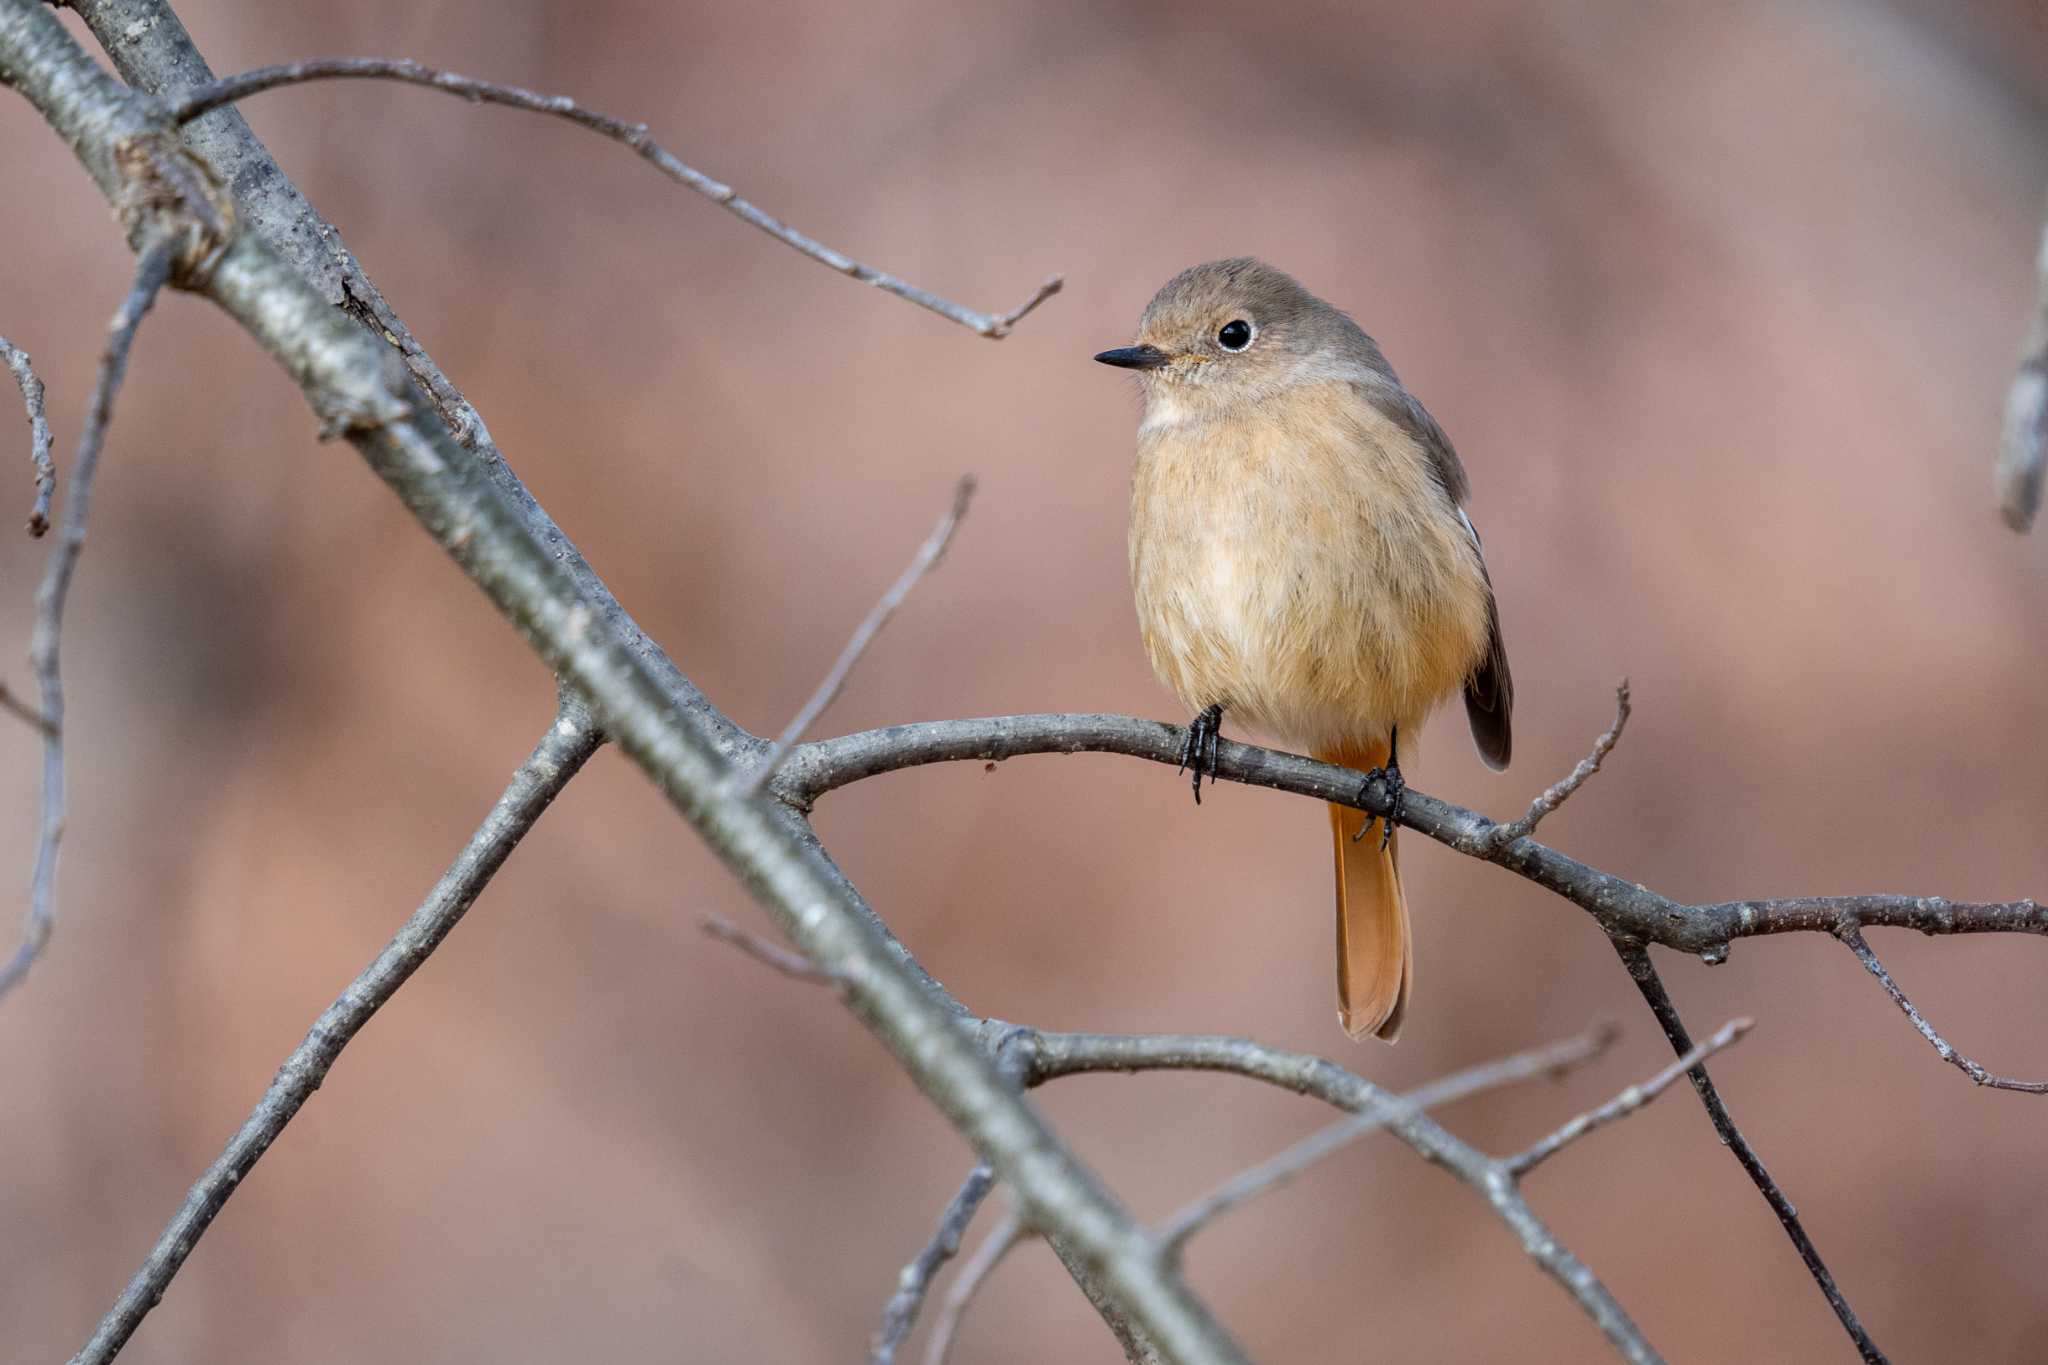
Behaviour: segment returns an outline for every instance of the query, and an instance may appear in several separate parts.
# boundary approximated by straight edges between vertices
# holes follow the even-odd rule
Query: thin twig
[[[0,683],[0,708],[15,716],[47,737],[53,733],[53,728],[38,711],[17,695],[4,683]]]
[[[1453,1135],[1412,1103],[1323,1058],[1270,1047],[1245,1038],[1205,1035],[1119,1035],[1038,1032],[1022,1047],[1032,1066],[1028,1079],[1034,1085],[1068,1075],[1107,1071],[1192,1070],[1222,1072],[1254,1078],[1354,1113],[1379,1115],[1390,1132],[1419,1155],[1451,1174],[1482,1199],[1516,1238],[1527,1256],[1565,1289],[1623,1359],[1638,1364],[1662,1359],[1602,1282],[1531,1209],[1503,1164]]]
[[[147,1313],[159,1301],[195,1245],[245,1177],[324,1080],[345,1047],[450,933],[537,819],[603,741],[580,703],[567,702],[448,871],[380,954],[317,1019],[303,1041],[292,1051],[239,1131],[192,1188],[144,1262],[71,1365],[105,1365],[117,1355]]]
[[[871,1353],[871,1365],[893,1365],[897,1349],[908,1336],[933,1281],[943,1265],[957,1255],[965,1230],[994,1184],[993,1170],[984,1162],[975,1166],[943,1213],[932,1239],[900,1273],[897,1287],[884,1308],[882,1323]]]
[[[1639,1085],[1631,1086],[1603,1105],[1579,1115],[1518,1154],[1503,1159],[1503,1164],[1517,1179],[1567,1145],[1597,1129],[1626,1117],[1655,1100],[1676,1080],[1744,1035],[1754,1024],[1754,1020],[1743,1016],[1726,1023],[1720,1030]]]
[[[1223,1214],[1290,1181],[1313,1166],[1386,1126],[1388,1114],[1373,1110],[1330,1125],[1235,1176],[1158,1224],[1155,1230],[1166,1256],[1180,1258],[1193,1235]],[[1578,1036],[1461,1071],[1405,1093],[1401,1100],[1425,1112],[1480,1092],[1535,1079],[1557,1077],[1604,1054],[1620,1032],[1612,1023],[1602,1022]]]
[[[1950,1045],[1926,1020],[1907,997],[1869,946],[1856,922],[1845,917],[1836,932],[1942,1059],[1962,1071],[1976,1084],[1989,1088],[2036,1094],[2048,1094],[2048,1082],[2024,1081],[1994,1074]]]
[[[1521,818],[1507,824],[1495,826],[1488,837],[1492,846],[1499,847],[1533,834],[1541,821],[1557,809],[1597,772],[1620,738],[1631,712],[1629,683],[1624,678],[1616,687],[1616,715],[1613,724],[1598,738],[1589,754],[1564,778],[1539,795]]]
[[[1050,276],[1025,303],[1007,313],[990,315],[966,308],[890,274],[868,267],[791,227],[736,194],[735,190],[685,164],[653,140],[646,125],[627,122],[587,108],[566,97],[545,95],[514,86],[482,81],[407,60],[330,58],[273,66],[228,77],[191,91],[171,103],[172,122],[183,124],[209,111],[266,90],[313,81],[333,79],[387,79],[443,91],[474,102],[493,103],[560,118],[628,146],[671,179],[707,197],[747,223],[827,267],[920,306],[995,340],[1007,335],[1014,324],[1062,287],[1061,277]]]
[[[941,1302],[926,1349],[923,1365],[945,1365],[966,1311],[981,1287],[1006,1256],[1026,1239],[1029,1229],[1013,1211],[995,1227],[963,1266]]]
[[[2036,310],[2023,351],[2020,365],[2007,393],[2001,441],[1994,469],[1994,486],[2004,519],[2013,530],[2023,533],[2029,529],[2040,506],[2045,468],[2048,464],[2048,226],[2044,226],[2037,262],[2037,289]]]
[[[940,561],[970,505],[977,483],[970,473],[959,478],[949,505],[904,571],[858,625],[820,685],[773,742],[754,768],[736,783],[735,791],[748,798],[756,796],[774,775],[789,751],[840,694],[852,671],[882,629],[921,580]]]
[[[55,481],[51,433],[46,416],[44,387],[33,369],[28,354],[0,336],[0,353],[22,394],[31,435],[31,456],[36,494],[27,525],[31,536],[39,537],[47,532]]]
[[[175,256],[174,244],[167,237],[152,237],[142,245],[131,288],[112,318],[78,444],[70,491],[65,501],[58,537],[50,552],[36,599],[37,610],[29,656],[40,690],[41,708],[38,720],[43,736],[40,821],[23,943],[0,969],[0,998],[21,982],[46,945],[54,926],[55,879],[66,808],[63,688],[60,665],[61,632],[70,587],[86,539],[92,491],[104,443],[137,329],[168,280]]]
[[[844,978],[817,965],[803,955],[769,941],[715,914],[705,914],[699,924],[704,932],[737,948],[750,957],[778,972],[799,980],[818,984],[845,985]]]
[[[1687,1073],[1723,1145],[1727,1146],[1774,1212],[1807,1269],[1856,1346],[1865,1365],[1885,1365],[1886,1357],[1872,1340],[1843,1295],[1800,1220],[1796,1208],[1777,1185],[1736,1124],[1703,1065],[1696,1065]],[[1645,947],[1618,940],[1612,944],[1658,1022],[1675,1054],[1690,1053],[1693,1043]]]

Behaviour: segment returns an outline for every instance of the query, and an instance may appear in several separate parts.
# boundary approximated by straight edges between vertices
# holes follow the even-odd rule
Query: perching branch
[[[23,943],[0,969],[0,998],[21,982],[39,956],[54,928],[55,877],[66,812],[64,725],[65,711],[60,662],[61,633],[71,584],[86,539],[92,490],[104,444],[137,329],[171,274],[176,253],[171,237],[154,235],[142,244],[132,286],[111,320],[74,461],[71,488],[64,505],[58,539],[52,547],[36,600],[37,612],[28,655],[39,686],[41,706],[37,721],[43,737],[40,820]],[[39,490],[38,511],[45,499]]]
[[[986,1163],[976,1164],[944,1212],[931,1241],[900,1273],[897,1289],[885,1306],[882,1323],[871,1354],[871,1365],[893,1365],[896,1351],[908,1336],[933,1281],[944,1264],[957,1255],[966,1228],[994,1185],[993,1172]]]
[[[1159,1223],[1155,1231],[1168,1256],[1179,1258],[1193,1235],[1225,1213],[1284,1184],[1320,1162],[1386,1126],[1388,1113],[1374,1110],[1334,1123],[1237,1175]],[[1403,1094],[1401,1101],[1426,1112],[1480,1092],[1536,1079],[1554,1079],[1603,1055],[1619,1035],[1613,1024],[1600,1024],[1578,1036],[1458,1072]]]
[[[827,267],[920,306],[995,340],[1006,336],[1015,324],[1063,287],[1060,276],[1049,276],[1024,303],[1006,313],[992,315],[973,311],[888,273],[864,265],[789,226],[737,195],[734,189],[688,166],[652,139],[646,124],[629,123],[587,108],[566,97],[544,95],[513,86],[483,81],[406,60],[327,58],[269,67],[214,81],[171,102],[170,120],[179,125],[253,94],[283,86],[330,79],[385,79],[436,89],[475,102],[493,103],[560,118],[631,148],[670,179],[712,200],[740,219]]]
[[[142,1265],[71,1365],[103,1365],[114,1358],[155,1304],[234,1191],[319,1086],[347,1045],[450,933],[543,812],[603,742],[582,703],[565,697],[561,710],[454,863],[376,959],[326,1009],[284,1063],[247,1120],[191,1190]]]
[[[2037,307],[2022,354],[2022,360],[2009,389],[2005,406],[2002,436],[1994,471],[1994,486],[2005,522],[2017,532],[2029,530],[2041,502],[2044,466],[2048,466],[2048,227],[2044,227],[2037,263]]]
[[[938,564],[970,505],[977,484],[973,475],[963,475],[956,485],[951,502],[909,564],[854,631],[820,685],[778,736],[749,774],[737,782],[736,791],[748,799],[758,795],[779,768],[793,745],[804,735],[840,693],[852,671],[882,629],[925,575]]]
[[[1659,1097],[1669,1085],[1716,1053],[1731,1045],[1754,1026],[1754,1020],[1745,1017],[1732,1020],[1703,1042],[1641,1084],[1630,1087],[1605,1104],[1581,1114],[1521,1152],[1504,1160],[1503,1166],[1518,1179],[1559,1150],[1596,1129],[1625,1118]]]
[[[28,354],[0,336],[0,354],[14,378],[23,398],[31,437],[31,457],[36,494],[27,525],[31,536],[41,537],[47,531],[55,480],[54,465],[51,454],[52,438],[46,415],[44,387],[33,369]]]
[[[1408,786],[1397,821],[1458,852],[1501,866],[1585,909],[1608,935],[1719,960],[1735,940],[1791,932],[1832,933],[1845,913],[1867,927],[1912,928],[1931,935],[2016,932],[2048,935],[2048,910],[2033,900],[1981,903],[1896,895],[1861,895],[1687,904],[1583,863],[1528,836],[1495,842],[1495,821]],[[1141,758],[1171,766],[1179,762],[1185,732],[1181,727],[1134,717],[1099,714],[1038,714],[896,725],[798,745],[771,788],[802,811],[824,794],[868,777],[926,764],[961,761],[999,762],[1029,754],[1107,753]],[[1225,739],[1216,750],[1216,771],[1221,778],[1344,805],[1384,818],[1391,804],[1379,783],[1360,790],[1360,774],[1349,768]]]
[[[1845,917],[1836,930],[1837,935],[1845,943],[1942,1059],[1962,1071],[1976,1084],[1984,1087],[2036,1094],[2048,1094],[2048,1082],[2030,1082],[1996,1075],[1952,1047],[1924,1018],[1897,984],[1869,946],[1855,920]]]

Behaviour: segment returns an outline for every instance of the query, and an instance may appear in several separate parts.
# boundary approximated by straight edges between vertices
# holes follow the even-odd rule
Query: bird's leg
[[[1382,822],[1381,851],[1385,851],[1392,839],[1396,820],[1399,814],[1406,785],[1398,763],[1398,725],[1390,728],[1389,753],[1386,763],[1369,771],[1359,793],[1360,801],[1375,781],[1383,783],[1391,802],[1388,813]],[[1354,842],[1369,832],[1372,823],[1369,819],[1354,837]]]
[[[1195,803],[1200,805],[1202,778],[1205,768],[1213,786],[1217,775],[1219,737],[1224,706],[1218,702],[1207,707],[1194,717],[1187,728],[1177,771],[1192,770],[1192,784]]]

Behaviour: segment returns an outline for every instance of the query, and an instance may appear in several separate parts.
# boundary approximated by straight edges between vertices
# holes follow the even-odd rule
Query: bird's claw
[[[1202,777],[1206,771],[1213,786],[1217,776],[1219,739],[1223,707],[1219,704],[1212,704],[1196,715],[1187,728],[1177,772],[1192,770],[1192,786],[1195,803],[1201,804]]]
[[[1406,786],[1393,745],[1391,742],[1387,764],[1369,770],[1359,790],[1357,801],[1363,803],[1367,794],[1376,782],[1383,785],[1390,803],[1387,816],[1381,821],[1380,851],[1385,852],[1392,840],[1396,821],[1400,814]],[[1353,837],[1355,843],[1370,831],[1373,822],[1370,818]]]

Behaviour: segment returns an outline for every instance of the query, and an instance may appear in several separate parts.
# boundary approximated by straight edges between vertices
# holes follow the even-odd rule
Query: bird
[[[1398,754],[1437,707],[1460,690],[1479,756],[1496,771],[1511,761],[1513,688],[1498,609],[1477,531],[1465,510],[1470,485],[1445,431],[1403,384],[1371,335],[1283,271],[1248,256],[1199,264],[1169,279],[1144,309],[1133,344],[1097,353],[1095,361],[1136,372],[1143,399],[1134,467],[1128,558],[1143,646],[1156,675],[1194,715],[1181,751],[1199,805],[1204,770],[1214,784],[1217,740],[1225,715],[1320,759],[1361,771],[1360,801],[1374,781],[1383,783],[1397,813],[1404,788]],[[1392,817],[1372,839],[1373,816],[1330,802],[1336,889],[1338,1017],[1348,1036],[1395,1041],[1407,1015],[1413,980],[1413,942]]]

